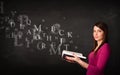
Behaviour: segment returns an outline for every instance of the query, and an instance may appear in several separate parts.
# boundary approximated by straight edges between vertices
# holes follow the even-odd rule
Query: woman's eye
[[[101,32],[101,30],[98,30],[98,32]]]
[[[93,32],[96,32],[94,29]]]

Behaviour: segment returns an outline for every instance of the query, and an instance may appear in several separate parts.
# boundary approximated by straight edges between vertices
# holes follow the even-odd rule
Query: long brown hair
[[[101,44],[97,49],[95,52],[96,54],[99,49],[103,44],[108,42],[108,28],[107,24],[101,21],[97,22],[93,25],[99,27],[100,29],[104,31],[104,36],[105,34],[104,39]],[[95,39],[94,42],[93,51],[97,46],[97,41]]]

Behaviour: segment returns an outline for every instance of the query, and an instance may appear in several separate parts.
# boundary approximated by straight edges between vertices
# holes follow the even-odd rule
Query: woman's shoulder
[[[103,47],[110,47],[109,43],[105,43],[104,42]]]
[[[110,46],[109,43],[104,43],[101,47],[101,49],[105,49],[110,50]]]

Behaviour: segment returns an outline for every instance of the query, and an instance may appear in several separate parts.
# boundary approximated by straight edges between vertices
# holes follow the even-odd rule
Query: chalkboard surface
[[[117,2],[111,2],[99,1],[101,2],[93,1],[78,1],[74,0],[68,1],[55,0],[49,1],[44,0],[42,1],[25,1],[18,0],[20,1],[14,0],[11,1],[9,0],[2,1],[0,1],[0,45],[1,43],[0,51],[1,65],[3,70],[8,70],[7,74],[8,73],[14,72],[11,70],[13,70],[17,71],[14,73],[24,72],[31,73],[39,73],[38,69],[39,70],[43,71],[48,70],[51,74],[55,72],[55,71],[59,71],[62,75],[63,72],[73,71],[71,73],[85,74],[85,70],[79,66],[75,64],[71,64],[65,61],[61,58],[61,54],[63,50],[68,50],[82,53],[87,57],[93,46],[92,29],[93,24],[98,21],[103,21],[107,23],[109,28],[109,42],[111,46],[112,52],[111,58],[109,63],[108,66],[110,71],[114,68],[118,67],[119,59],[119,49],[118,45],[119,37],[119,21],[120,13],[119,6]],[[111,73],[118,72],[117,68]],[[87,62],[87,58],[85,61]],[[114,62],[112,61],[116,61],[116,63]],[[70,69],[74,68],[74,70]]]

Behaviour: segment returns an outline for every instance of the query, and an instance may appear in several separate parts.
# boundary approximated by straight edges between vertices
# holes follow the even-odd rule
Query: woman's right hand
[[[71,63],[75,63],[75,61],[73,59],[74,57],[65,56],[66,61]]]
[[[73,53],[73,57],[67,56],[65,57],[66,61],[73,63],[78,62],[80,59],[77,55]]]

